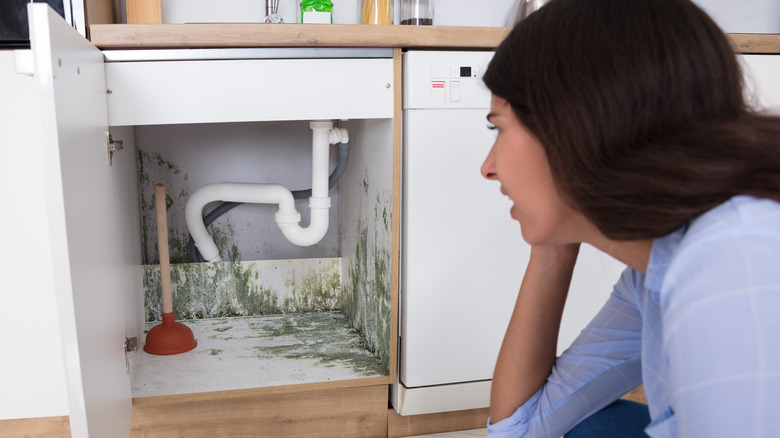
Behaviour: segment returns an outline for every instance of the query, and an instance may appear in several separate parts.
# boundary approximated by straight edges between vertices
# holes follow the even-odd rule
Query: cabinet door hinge
[[[112,166],[113,152],[119,151],[123,149],[123,140],[113,140],[112,136],[110,131],[106,131],[107,140],[108,162],[109,166]]]
[[[138,349],[138,338],[136,337],[128,338],[126,337],[124,345],[125,356],[126,366],[126,371],[129,376],[130,373],[130,358],[133,357]]]

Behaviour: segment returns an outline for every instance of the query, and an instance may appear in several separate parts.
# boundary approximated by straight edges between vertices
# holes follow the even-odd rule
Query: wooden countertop
[[[502,27],[418,26],[337,24],[272,24],[250,23],[194,23],[190,24],[107,24],[90,26],[90,38],[93,44],[102,49],[183,48],[218,48],[273,47],[381,47],[462,49],[493,49],[507,36],[510,28]],[[729,34],[736,51],[743,53],[780,53],[780,34]]]
[[[136,24],[90,25],[90,38],[93,44],[102,49],[150,48],[281,47],[391,47],[414,48],[455,48],[488,49],[496,47],[509,32],[509,28],[495,27],[415,26],[339,24],[261,24],[257,23],[203,24]]]
[[[728,34],[736,51],[740,53],[780,53],[780,34]]]

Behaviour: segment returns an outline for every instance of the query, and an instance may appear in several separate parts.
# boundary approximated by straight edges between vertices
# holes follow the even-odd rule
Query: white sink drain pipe
[[[218,183],[204,186],[195,191],[187,201],[185,209],[185,220],[196,247],[205,261],[210,262],[222,261],[213,239],[205,227],[202,216],[203,208],[209,203],[214,201],[271,204],[277,204],[279,208],[275,215],[275,221],[285,237],[292,243],[299,246],[309,246],[318,243],[328,231],[330,200],[328,195],[329,163],[329,144],[347,143],[349,139],[347,129],[333,128],[332,121],[310,121],[312,132],[312,193],[309,204],[311,215],[310,225],[305,228],[300,226],[300,213],[296,210],[292,193],[288,188],[280,184]]]

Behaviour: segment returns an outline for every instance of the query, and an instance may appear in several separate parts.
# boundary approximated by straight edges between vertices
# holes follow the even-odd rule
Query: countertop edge
[[[189,24],[99,24],[90,26],[90,39],[99,49],[223,48],[272,47],[384,47],[450,49],[491,49],[496,47],[511,30],[507,27],[421,26],[339,24],[272,24],[250,23],[193,23]],[[737,53],[780,53],[780,34],[727,34]]]
[[[511,28],[495,27],[419,26],[324,24],[270,24],[248,23],[195,23],[191,24],[111,24],[90,26],[90,38],[93,44],[102,49],[182,48],[297,47],[391,47],[414,48],[457,48],[490,49],[496,47],[509,32]]]

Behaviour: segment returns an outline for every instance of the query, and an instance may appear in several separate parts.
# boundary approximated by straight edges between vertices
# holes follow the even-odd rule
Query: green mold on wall
[[[166,160],[158,153],[150,153],[138,148],[137,153],[137,161],[142,233],[142,255],[144,264],[159,263],[159,255],[157,247],[157,229],[154,194],[154,186],[159,183],[166,187],[166,207],[168,215],[169,229],[169,247],[170,259],[173,264],[188,261],[188,235],[180,232],[170,225],[183,218],[184,206],[189,195],[186,182],[188,178],[187,174],[182,172],[174,163]],[[171,192],[173,187],[180,188],[176,193]]]
[[[317,270],[311,269],[307,271],[299,279],[294,271],[292,277],[286,280],[285,284],[288,288],[289,293],[284,300],[283,309],[285,313],[312,312],[318,312],[338,309],[340,304],[341,280],[340,269],[335,264],[331,264],[326,270]]]
[[[357,227],[357,232],[347,271],[348,280],[345,284],[342,299],[342,309],[351,323],[360,333],[367,348],[379,357],[383,365],[389,369],[391,294],[390,274],[391,270],[391,228],[392,220],[391,209],[392,193],[385,191],[368,198],[375,201],[372,209],[367,210],[368,214],[361,214]],[[367,183],[365,178],[362,186],[366,190]]]
[[[341,258],[336,258],[322,259],[296,259],[288,260],[171,264],[171,284],[174,313],[178,319],[195,319],[307,312],[333,311],[340,309],[341,283]],[[161,292],[159,265],[144,265],[144,284],[147,321],[161,321]]]

